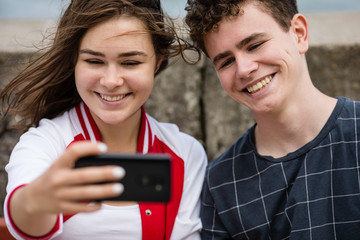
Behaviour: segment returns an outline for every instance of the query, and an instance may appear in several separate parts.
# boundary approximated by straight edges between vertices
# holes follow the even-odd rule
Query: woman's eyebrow
[[[136,50],[133,51],[125,52],[118,55],[118,57],[124,57],[139,56],[143,56],[147,57],[148,56],[145,52]]]
[[[141,51],[133,50],[135,51],[132,51],[121,53],[118,55],[119,58],[124,57],[139,56],[143,56],[147,57],[148,56],[145,52]],[[101,57],[105,57],[105,54],[104,54],[100,52],[95,51],[88,49],[81,49],[80,52],[80,54],[88,54]]]
[[[88,54],[96,56],[105,57],[105,55],[103,53],[95,51],[88,49],[82,49],[78,52],[81,54]]]

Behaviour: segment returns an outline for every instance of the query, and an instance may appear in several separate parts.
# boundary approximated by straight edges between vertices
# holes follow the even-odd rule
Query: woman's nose
[[[109,89],[113,89],[117,87],[122,85],[124,82],[124,80],[120,70],[117,66],[108,66],[104,73],[104,74],[101,79],[100,82],[103,86]]]

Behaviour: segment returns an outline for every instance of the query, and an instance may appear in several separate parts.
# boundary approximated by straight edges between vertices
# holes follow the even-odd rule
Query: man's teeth
[[[110,102],[117,101],[118,101],[124,98],[126,95],[112,96],[108,96],[100,94],[101,98],[105,100]]]
[[[249,93],[254,93],[260,90],[265,87],[265,86],[271,82],[272,78],[272,76],[269,76],[264,79],[258,82],[252,86],[248,87],[247,89]]]

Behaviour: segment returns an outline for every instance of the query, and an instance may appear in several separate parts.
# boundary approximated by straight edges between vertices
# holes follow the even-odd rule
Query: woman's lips
[[[110,96],[110,95],[99,94],[102,99],[109,102],[115,102],[120,100],[126,97],[129,94],[114,95]]]

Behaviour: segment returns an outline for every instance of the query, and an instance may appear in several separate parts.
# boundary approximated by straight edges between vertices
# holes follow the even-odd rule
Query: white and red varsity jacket
[[[138,143],[138,152],[143,154],[150,153],[168,153],[172,158],[172,193],[170,202],[166,204],[154,203],[138,203],[141,219],[141,235],[143,240],[186,239],[200,239],[201,223],[199,216],[200,202],[199,200],[207,161],[206,153],[200,143],[194,138],[180,131],[176,125],[167,123],[160,123],[145,113],[142,107],[142,120]],[[9,212],[9,200],[16,189],[29,183],[40,175],[57,159],[62,155],[65,150],[72,142],[86,140],[101,141],[101,137],[97,127],[86,105],[82,102],[81,104],[53,120],[43,119],[37,128],[32,128],[21,136],[20,140],[13,150],[8,164],[5,168],[8,174],[7,194],[4,206],[5,219],[10,232],[16,239],[67,239],[72,236],[76,236],[76,239],[89,239],[85,233],[94,226],[94,229],[105,227],[106,236],[110,236],[116,239],[134,239],[130,236],[119,236],[115,229],[109,229],[114,224],[108,219],[100,219],[101,223],[93,226],[77,224],[76,217],[85,213],[79,213],[73,216],[64,215],[60,214],[56,225],[50,233],[45,236],[34,238],[23,233],[12,223]],[[66,229],[69,224],[75,225],[76,233],[69,233]],[[100,233],[92,233],[92,239],[105,239]],[[96,214],[81,219],[100,218]],[[69,227],[73,231],[74,226]]]

